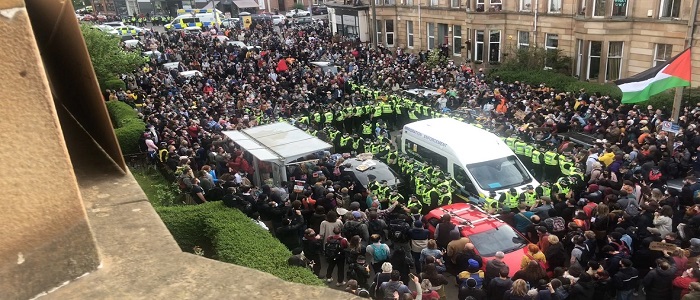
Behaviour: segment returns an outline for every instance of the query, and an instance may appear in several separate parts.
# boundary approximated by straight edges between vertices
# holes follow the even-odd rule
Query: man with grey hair
[[[503,260],[505,256],[504,252],[499,251],[495,253],[495,257],[487,262],[485,270],[484,279],[484,286],[487,286],[491,279],[499,277],[499,273],[502,268],[507,266]]]

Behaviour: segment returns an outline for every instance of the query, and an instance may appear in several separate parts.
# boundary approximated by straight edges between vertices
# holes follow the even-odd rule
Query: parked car
[[[307,10],[297,9],[293,9],[285,14],[286,17],[289,18],[295,18],[300,17],[311,16],[311,13]]]
[[[284,24],[286,17],[283,15],[273,15],[272,18],[273,25]]]
[[[122,22],[106,22],[102,25],[110,26],[114,28],[121,27],[123,27],[128,26]]]
[[[294,24],[307,24],[315,22],[313,21],[315,20],[311,17],[300,17],[293,20]]]
[[[326,6],[313,6],[312,9],[312,14],[317,15],[328,14],[328,10]]]
[[[485,266],[487,260],[495,256],[496,252],[500,251],[505,253],[504,261],[510,270],[510,276],[513,276],[516,271],[520,270],[520,263],[527,250],[528,240],[516,230],[495,216],[487,213],[480,207],[465,203],[457,203],[437,208],[429,212],[424,218],[427,224],[427,228],[430,232],[431,238],[434,238],[435,230],[443,215],[447,214],[451,216],[451,222],[458,226],[461,236],[469,238],[474,246],[476,251],[484,260],[483,265]]]
[[[344,172],[352,173],[355,178],[365,189],[369,183],[368,175],[374,175],[378,181],[386,180],[389,187],[394,187],[398,189],[403,186],[403,182],[398,174],[386,164],[378,160],[372,158],[368,159],[364,159],[357,157],[344,160],[343,164],[350,164],[349,168],[345,168]],[[365,154],[361,154],[360,157]]]

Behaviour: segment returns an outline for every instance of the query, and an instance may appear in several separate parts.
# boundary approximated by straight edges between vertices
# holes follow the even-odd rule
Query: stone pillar
[[[0,61],[0,144],[0,163],[4,170],[0,183],[3,199],[0,203],[0,219],[3,225],[0,237],[0,289],[3,299],[26,299],[59,286],[96,269],[100,263],[97,247],[89,226],[79,190],[58,118],[54,101],[24,2],[16,0],[0,0],[0,41],[3,45]],[[66,13],[72,13],[72,6],[68,0],[64,6]],[[62,38],[58,32],[54,38]]]

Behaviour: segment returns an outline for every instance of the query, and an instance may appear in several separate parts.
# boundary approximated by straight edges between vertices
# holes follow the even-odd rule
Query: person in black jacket
[[[631,260],[625,258],[620,261],[620,268],[618,272],[613,276],[612,283],[614,289],[616,293],[616,299],[622,300],[626,300],[631,299],[633,293],[638,286],[639,278],[639,274],[638,270],[631,266],[633,265]]]
[[[287,219],[282,220],[282,226],[276,229],[276,236],[288,249],[292,250],[301,246],[300,241],[299,233],[299,229],[304,225],[304,221],[300,210],[295,210],[295,216],[293,220]]]
[[[593,300],[593,296],[595,291],[595,286],[590,275],[584,272],[580,276],[578,280],[575,284],[571,285],[568,300]]]
[[[313,229],[309,228],[304,231],[304,236],[302,239],[302,246],[305,257],[309,259],[313,271],[316,276],[320,276],[320,272],[321,268],[320,258],[323,246],[321,238]]]
[[[657,259],[656,261],[657,267],[649,272],[643,279],[642,283],[645,289],[647,299],[665,299],[672,295],[672,282],[675,276],[675,266],[672,266],[666,259]]]

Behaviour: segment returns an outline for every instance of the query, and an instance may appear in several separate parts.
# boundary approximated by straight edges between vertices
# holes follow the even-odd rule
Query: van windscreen
[[[467,165],[467,169],[481,189],[488,191],[492,191],[506,189],[519,186],[524,185],[532,181],[532,179],[520,161],[513,155],[483,162]]]

